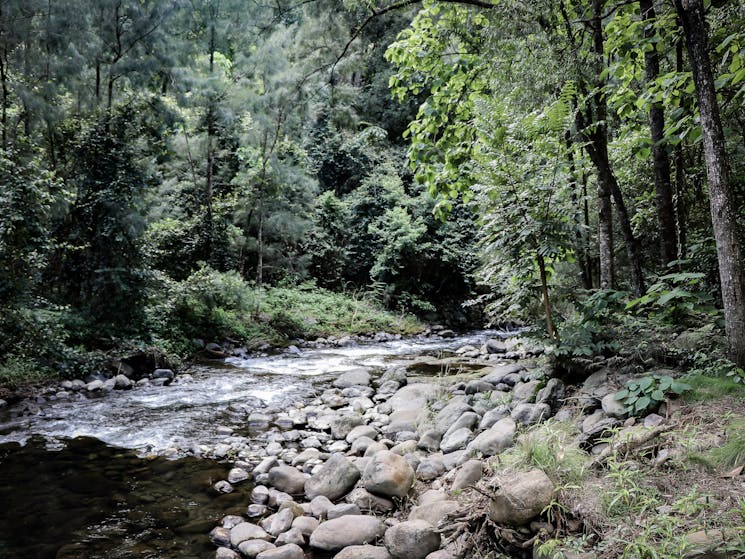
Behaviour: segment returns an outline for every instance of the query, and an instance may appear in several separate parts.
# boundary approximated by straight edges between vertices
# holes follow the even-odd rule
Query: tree
[[[725,324],[730,358],[740,366],[745,366],[745,270],[740,241],[738,236],[736,207],[730,181],[725,143],[711,63],[708,52],[708,43],[704,5],[703,0],[675,0],[675,5],[684,32],[696,90],[700,116],[709,189],[709,198],[712,222],[716,243],[725,319]]]

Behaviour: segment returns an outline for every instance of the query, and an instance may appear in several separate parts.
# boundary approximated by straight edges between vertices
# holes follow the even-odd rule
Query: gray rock
[[[345,516],[321,523],[317,529],[313,532],[310,538],[310,547],[326,551],[336,551],[352,545],[360,545],[373,542],[385,533],[385,527],[379,519],[371,516]]]
[[[423,506],[414,506],[412,509],[408,518],[410,520],[423,520],[435,527],[448,515],[458,511],[461,507],[459,502],[452,500],[443,500]]]
[[[533,402],[540,387],[541,382],[537,380],[533,380],[528,382],[520,382],[515,385],[512,392],[514,402]]]
[[[370,384],[371,376],[365,369],[359,369],[346,372],[342,374],[333,382],[333,386],[337,388],[346,388],[359,385],[362,386],[366,386]]]
[[[421,460],[416,469],[416,477],[424,481],[431,481],[441,476],[447,471],[444,464],[441,456],[434,455],[429,457],[428,457]]]
[[[473,452],[477,452],[484,456],[493,456],[512,446],[516,432],[516,423],[512,418],[507,417],[498,421],[489,429],[481,433],[468,444],[467,450]]]
[[[310,516],[298,516],[293,520],[292,528],[297,528],[304,536],[309,537],[314,530],[320,525],[319,520]]]
[[[256,556],[256,559],[304,559],[304,554],[302,548],[295,544],[291,543],[276,548],[267,550],[260,553]]]
[[[279,463],[276,457],[272,456],[263,459],[252,471],[255,475],[268,473],[272,468],[277,467]]]
[[[433,452],[439,449],[442,436],[440,432],[434,429],[431,429],[422,434],[417,443],[417,448]]]
[[[303,534],[300,529],[296,528],[291,528],[286,531],[280,534],[277,538],[275,542],[277,546],[284,546],[290,544],[294,544],[300,546],[305,545],[305,538]]]
[[[492,354],[499,354],[506,353],[509,349],[509,345],[500,339],[487,339],[483,346],[482,350],[483,353]]]
[[[474,437],[474,433],[469,428],[463,427],[456,430],[444,436],[441,442],[440,447],[443,453],[450,453],[465,448]]]
[[[267,487],[260,485],[256,485],[253,489],[251,493],[251,501],[256,504],[267,504],[269,497],[269,491]]]
[[[403,442],[413,440],[418,440],[419,437],[415,431],[401,431],[397,432],[395,438],[396,442]]]
[[[355,546],[350,546],[345,548],[335,555],[333,559],[392,559],[387,549],[383,547],[368,545],[357,545]]]
[[[236,548],[241,542],[249,540],[269,540],[270,536],[264,529],[254,524],[246,522],[242,522],[234,527],[230,530],[230,543]]]
[[[411,453],[415,453],[417,448],[417,441],[413,440],[408,440],[397,444],[389,450],[394,453],[399,455],[404,456]]]
[[[481,380],[471,380],[466,384],[465,389],[465,394],[473,394],[487,392],[494,390],[494,385],[485,381]]]
[[[482,471],[483,465],[480,460],[470,460],[461,466],[456,475],[451,488],[452,491],[459,491],[476,483],[482,478]]]
[[[415,472],[406,460],[402,457],[389,451],[380,451],[374,455],[365,469],[362,479],[362,483],[367,491],[379,495],[402,498],[408,493],[414,481]]]
[[[620,419],[626,417],[626,406],[621,402],[615,399],[615,394],[611,393],[603,397],[601,401],[601,406],[604,413],[609,416]]]
[[[374,442],[369,444],[366,449],[363,456],[370,458],[374,456],[377,453],[381,451],[388,450],[388,448],[385,444],[378,442]]]
[[[234,468],[229,471],[228,478],[228,482],[232,484],[238,483],[245,480],[249,478],[249,473],[241,468]]]
[[[454,553],[448,549],[442,549],[433,552],[427,555],[425,559],[456,559],[456,555],[452,554]]]
[[[358,506],[361,511],[370,512],[377,514],[384,514],[394,510],[394,505],[391,500],[372,494],[363,488],[356,488],[346,496],[345,500]]]
[[[464,413],[472,411],[472,407],[464,401],[459,399],[456,399],[444,407],[437,415],[435,419],[434,429],[441,433],[445,433]]]
[[[290,466],[282,465],[272,468],[269,472],[269,484],[280,491],[293,495],[300,495],[305,491],[306,476],[296,468]]]
[[[85,389],[89,392],[92,392],[103,389],[104,382],[100,380],[95,380],[90,382],[85,385]]]
[[[442,437],[445,438],[452,433],[459,429],[466,428],[471,430],[478,425],[480,418],[478,414],[471,411],[467,411],[462,414],[451,426]]]
[[[516,422],[526,426],[534,424],[549,418],[551,414],[551,407],[547,404],[542,404],[520,403],[512,410],[511,415],[512,419]]]
[[[280,511],[264,520],[262,524],[266,527],[266,532],[275,537],[276,537],[290,529],[295,518],[295,516],[292,510],[288,508]]]
[[[273,549],[277,546],[269,542],[262,540],[247,540],[238,545],[238,550],[246,557],[253,559],[260,553],[267,550]]]
[[[240,556],[234,551],[229,548],[225,547],[219,547],[216,551],[215,555],[215,559],[240,559]]]
[[[325,518],[328,510],[334,505],[326,496],[321,495],[316,497],[312,499],[310,505],[313,516],[317,518]]]
[[[248,416],[247,421],[248,426],[256,428],[267,428],[273,419],[273,416],[266,414],[257,412],[253,412]]]
[[[351,429],[344,439],[351,444],[361,437],[367,437],[373,440],[378,436],[378,432],[375,428],[368,425],[357,425]]]
[[[478,429],[482,431],[488,429],[502,419],[510,416],[509,408],[505,405],[501,405],[484,413],[480,423]]]
[[[419,507],[425,507],[441,501],[447,500],[447,496],[445,492],[440,490],[431,489],[426,491],[421,495],[419,497],[417,503]]]
[[[330,422],[330,427],[332,436],[337,439],[345,439],[347,435],[351,432],[353,428],[362,424],[363,420],[362,416],[357,413],[352,412],[350,413],[338,414],[333,417]]]
[[[234,489],[232,485],[228,481],[224,480],[220,480],[213,485],[215,491],[221,494],[226,494],[231,493]]]
[[[523,365],[517,364],[509,364],[507,365],[502,365],[494,367],[491,372],[484,376],[482,380],[495,385],[502,383],[504,378],[521,372],[526,369]],[[512,386],[516,383],[514,381],[511,383],[507,383]]]
[[[124,390],[132,388],[134,384],[128,377],[122,374],[118,374],[113,379],[115,383],[115,388]]]
[[[344,516],[348,516],[361,515],[361,511],[359,507],[355,504],[351,503],[343,503],[332,506],[328,509],[327,514],[327,519],[330,520]]]
[[[172,380],[175,376],[173,370],[165,368],[155,369],[150,376],[153,379],[163,379]]]
[[[375,441],[369,437],[365,436],[361,436],[363,437],[356,438],[351,445],[350,453],[353,455],[360,455],[364,454],[371,445],[375,444]]]
[[[536,403],[544,403],[549,405],[554,410],[558,410],[562,404],[566,393],[566,388],[563,382],[556,378],[550,378],[547,383],[536,395]]]
[[[246,516],[249,518],[258,518],[263,516],[267,513],[268,509],[267,505],[257,504],[251,504],[247,506]]]
[[[396,559],[423,559],[430,553],[439,549],[441,542],[440,535],[429,522],[422,520],[410,520],[398,524],[388,529],[385,534],[385,545],[391,555]]]
[[[230,529],[225,527],[215,527],[209,534],[210,539],[215,545],[220,546],[230,546]]]
[[[465,450],[459,450],[443,455],[443,462],[447,470],[451,470],[462,464],[471,457],[469,453]]]
[[[316,497],[322,495],[333,501],[347,494],[354,486],[361,476],[361,472],[343,454],[333,454],[315,474],[305,482],[304,487],[306,497],[311,500]]]
[[[534,469],[528,472],[519,473],[504,479],[500,479],[499,489],[491,500],[489,515],[496,524],[524,525],[537,516],[551,503],[554,493],[554,485],[542,470]]]

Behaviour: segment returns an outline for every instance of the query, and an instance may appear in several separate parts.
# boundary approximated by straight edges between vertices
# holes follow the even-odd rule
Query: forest
[[[0,379],[7,385],[51,375],[74,376],[98,367],[102,355],[150,346],[184,358],[210,342],[227,339],[282,344],[342,330],[416,332],[416,319],[462,329],[509,324],[529,325],[562,356],[587,356],[617,350],[620,340],[662,345],[671,358],[741,376],[745,358],[745,294],[742,253],[745,194],[745,3],[738,1],[516,1],[232,0],[3,0],[0,6]],[[361,312],[354,326],[318,322],[317,316]],[[670,342],[686,329],[700,345],[676,350]]]

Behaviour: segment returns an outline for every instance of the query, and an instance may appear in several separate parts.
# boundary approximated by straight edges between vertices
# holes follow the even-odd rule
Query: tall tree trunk
[[[745,274],[742,252],[737,233],[736,211],[726,158],[725,143],[710,60],[707,49],[707,35],[703,0],[675,0],[675,7],[683,27],[692,70],[699,109],[709,190],[710,207],[718,259],[727,338],[730,358],[740,366],[745,366]]]
[[[1,138],[3,151],[7,151],[8,147],[8,118],[7,114],[9,94],[8,83],[7,60],[7,51],[4,47],[2,54],[0,54],[0,82],[2,90],[2,99],[0,111],[0,124],[2,127]]]
[[[678,143],[675,149],[676,194],[675,201],[676,225],[677,240],[678,244],[677,251],[677,256],[680,261],[686,257],[686,247],[687,243],[686,232],[686,226],[685,185],[685,165],[683,147],[683,141]],[[683,47],[683,38],[677,41],[676,48],[676,72],[684,72]]]
[[[677,258],[675,218],[672,193],[670,160],[664,145],[664,111],[662,103],[653,101],[649,113],[649,119],[652,143],[653,164],[655,188],[655,198],[660,230],[660,254],[663,266]],[[645,48],[645,79],[648,85],[652,87],[659,74],[659,56],[656,45],[652,43],[650,48]],[[645,38],[652,39],[655,34],[653,23],[656,19],[653,0],[639,0],[639,4],[642,18]]]
[[[621,230],[624,238],[631,275],[633,290],[639,297],[645,292],[645,288],[638,243],[633,233],[630,220],[620,188],[611,168],[608,153],[607,122],[607,102],[604,92],[605,83],[602,77],[604,68],[603,60],[604,42],[602,23],[602,0],[592,0],[592,16],[591,23],[596,71],[596,92],[593,97],[593,103],[595,110],[595,120],[588,119],[587,124],[592,124],[592,131],[583,133],[590,140],[586,148],[598,175],[599,214],[601,227],[609,227],[603,224],[603,220],[607,219],[608,206],[608,195],[612,196],[617,208]],[[601,288],[611,288],[613,284],[612,277],[608,287],[603,286],[603,267],[608,267],[608,263],[603,263],[603,253],[601,249]]]

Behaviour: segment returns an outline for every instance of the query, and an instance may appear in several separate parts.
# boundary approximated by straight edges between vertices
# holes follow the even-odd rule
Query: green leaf
[[[647,396],[643,396],[637,400],[634,407],[635,407],[636,411],[640,412],[648,408],[651,403],[651,399]]]
[[[666,375],[660,378],[659,387],[662,391],[666,391],[669,390],[675,380],[671,377]]]
[[[615,393],[614,399],[618,401],[623,400],[623,399],[628,397],[630,393],[628,389],[623,389]]]
[[[659,389],[656,390],[651,393],[651,398],[656,401],[663,401],[664,399],[664,393]]]
[[[654,383],[654,379],[651,377],[645,377],[640,380],[639,385],[642,390],[646,392],[652,385]]]

